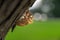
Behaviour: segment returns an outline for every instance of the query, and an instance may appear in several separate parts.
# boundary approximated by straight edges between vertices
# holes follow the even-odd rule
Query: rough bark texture
[[[32,6],[32,4],[36,1],[34,0],[0,0],[0,40],[4,40],[4,38],[8,32],[10,28],[12,28],[15,24],[16,20],[18,20],[22,15],[25,11],[27,9],[31,6]]]

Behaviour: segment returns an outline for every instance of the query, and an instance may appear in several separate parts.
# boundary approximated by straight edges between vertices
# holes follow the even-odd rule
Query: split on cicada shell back
[[[21,26],[23,26],[33,23],[33,17],[32,13],[28,10],[26,10],[20,19],[16,21],[16,25]]]

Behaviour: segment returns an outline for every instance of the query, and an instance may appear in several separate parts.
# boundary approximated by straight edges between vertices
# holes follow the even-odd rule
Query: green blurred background
[[[34,23],[32,24],[30,24],[26,26],[22,27],[16,26],[15,30],[13,31],[15,32],[10,32],[12,31],[8,32],[8,33],[6,37],[6,40],[60,40],[60,19],[56,19],[56,20],[53,19],[45,22],[38,21],[34,21]]]

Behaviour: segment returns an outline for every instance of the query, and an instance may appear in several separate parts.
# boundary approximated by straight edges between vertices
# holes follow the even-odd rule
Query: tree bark
[[[28,9],[31,5],[32,7],[32,4],[36,1],[34,0],[0,0],[0,40],[4,40],[4,38],[8,32],[10,28],[12,28],[15,24],[16,20],[17,20],[22,16],[26,9]]]

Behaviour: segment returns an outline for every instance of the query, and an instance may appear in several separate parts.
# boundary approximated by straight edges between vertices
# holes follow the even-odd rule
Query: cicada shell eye
[[[24,19],[24,16],[23,16],[18,20]]]
[[[31,18],[33,18],[32,14],[30,17]]]
[[[24,19],[24,16],[22,16],[21,19]]]

